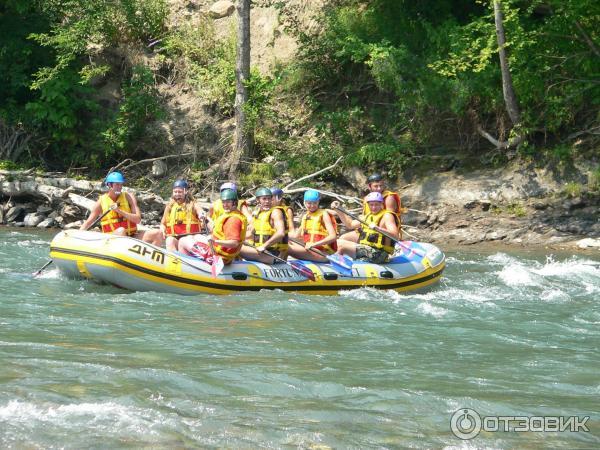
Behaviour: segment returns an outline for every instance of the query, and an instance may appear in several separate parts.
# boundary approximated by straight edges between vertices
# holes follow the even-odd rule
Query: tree
[[[237,8],[238,12],[237,52],[236,63],[236,94],[234,107],[235,119],[235,125],[234,144],[230,161],[229,174],[230,178],[235,178],[236,173],[242,156],[252,157],[253,134],[248,125],[245,110],[245,106],[248,100],[248,89],[247,85],[250,75],[250,12],[251,0],[239,0]]]
[[[503,95],[508,115],[514,127],[517,127],[521,121],[521,116],[514,88],[506,50],[506,41],[503,20],[502,6],[500,0],[494,0],[493,4],[495,25],[498,47],[498,51],[502,80]],[[500,141],[496,139],[488,133],[479,125],[477,125],[479,133],[499,149],[507,149],[518,145],[523,139],[523,135],[518,135],[511,138],[506,141]]]

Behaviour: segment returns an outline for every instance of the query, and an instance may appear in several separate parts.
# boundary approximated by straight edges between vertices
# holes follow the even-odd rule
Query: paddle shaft
[[[379,233],[393,241],[397,243],[404,248],[413,252],[419,256],[425,256],[417,252],[402,242],[399,238],[384,230],[378,227],[373,230]],[[350,213],[344,209],[339,207],[333,208],[339,211],[348,216],[356,220],[369,228],[369,224],[357,216]]]
[[[336,207],[332,209],[334,209],[339,211],[366,226],[370,228],[368,223],[361,219],[357,216],[351,213],[340,207]],[[373,230],[392,240],[395,242],[401,242],[399,238],[384,230],[379,227],[377,227]]]
[[[309,248],[307,250],[326,258],[330,256],[316,248]],[[289,240],[303,247],[304,248],[306,248],[305,244],[301,241],[294,238],[288,237]]]
[[[312,281],[315,281],[314,274],[310,269],[304,267],[300,267],[291,263],[284,259],[277,256],[270,252],[265,249],[262,252],[271,257],[275,260],[285,264],[304,275],[304,276]],[[251,245],[252,248],[258,248],[255,246]],[[307,274],[310,273],[310,275]]]

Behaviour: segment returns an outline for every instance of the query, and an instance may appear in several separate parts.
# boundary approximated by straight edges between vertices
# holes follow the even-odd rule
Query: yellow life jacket
[[[307,212],[302,219],[300,228],[301,234],[305,243],[312,243],[317,242],[327,237],[329,233],[324,223],[323,215],[327,212],[322,209],[318,209],[313,213]],[[314,247],[326,253],[331,254],[335,253],[337,250],[337,243],[335,240],[333,243]],[[334,228],[337,234],[337,223],[334,217],[330,214]]]
[[[383,249],[386,253],[391,254],[394,252],[394,243],[382,234],[370,228],[366,225],[362,225],[360,232],[358,243],[378,249]],[[369,213],[364,220],[367,224],[375,223],[378,227],[385,214],[391,213],[388,210],[382,209],[379,213],[375,214]],[[397,217],[392,214],[393,216],[397,224]]]
[[[118,228],[124,228],[128,236],[133,236],[137,231],[137,225],[121,216],[116,211],[111,211],[101,219],[101,228],[104,233],[112,233]],[[114,202],[107,192],[100,197],[100,203],[103,213],[111,209],[111,206],[116,203],[119,209],[127,213],[131,213],[131,209],[125,192],[121,192]]]
[[[285,207],[280,206],[276,206],[264,211],[259,211],[254,220],[253,225],[254,229],[253,240],[255,246],[260,246],[270,238],[276,231],[271,224],[271,216],[274,210],[278,209],[282,212],[285,232],[284,238],[280,241],[268,247],[267,250],[276,250],[280,252],[280,255],[287,255],[288,249],[288,233],[289,229],[285,212]]]
[[[219,198],[218,200],[217,200],[213,203],[212,208],[212,212],[211,219],[214,223],[218,217],[225,213],[222,202]],[[244,200],[238,200],[238,207],[237,209],[241,211],[241,210],[243,206],[247,206],[247,202]]]
[[[222,256],[224,264],[228,264],[239,255],[243,243],[245,239],[247,224],[247,220],[244,214],[237,210],[228,213],[226,212],[218,216],[214,224],[213,232],[212,233],[213,239],[220,240],[226,240],[227,238],[224,233],[223,227],[226,221],[232,218],[237,218],[242,222],[242,226],[240,236],[240,241],[237,247],[230,248],[224,247],[218,244],[214,244],[215,253]]]
[[[402,223],[401,218],[402,209],[401,204],[401,199],[398,193],[393,191],[386,190],[381,193],[384,200],[384,209],[385,207],[385,200],[388,196],[392,196],[395,198],[397,207],[395,211],[387,210],[395,215],[398,224],[399,234],[400,239],[402,238],[401,223]],[[363,216],[366,216],[372,213],[369,207],[367,202],[363,199]]]
[[[180,204],[173,200],[170,205],[169,216],[168,214],[166,225],[166,235],[178,235],[188,233],[200,233],[200,221],[194,209],[194,202],[191,201]]]

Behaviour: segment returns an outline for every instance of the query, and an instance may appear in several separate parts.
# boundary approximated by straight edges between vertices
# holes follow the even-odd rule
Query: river
[[[433,448],[450,447],[475,448],[600,448],[600,257],[530,252],[466,250],[447,252],[448,263],[441,285],[425,294],[408,294],[362,289],[327,298],[269,291],[218,297],[203,295],[192,297],[151,293],[134,293],[85,281],[62,279],[52,265],[37,279],[30,275],[47,261],[51,234],[2,228],[0,236],[0,447],[22,448],[349,448]],[[507,416],[516,418],[510,431],[502,431]],[[541,415],[547,418],[543,428],[538,429]],[[557,420],[566,426],[558,433]]]

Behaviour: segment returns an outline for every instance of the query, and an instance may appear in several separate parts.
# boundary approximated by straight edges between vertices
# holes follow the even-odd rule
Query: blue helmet
[[[188,187],[189,186],[187,181],[182,179],[178,179],[180,180],[176,180],[173,185],[173,189],[178,188],[180,188],[187,189]]]
[[[283,190],[277,187],[273,187],[269,190],[271,190],[273,196],[277,196],[278,197],[283,196],[284,193]]]
[[[108,174],[105,180],[105,183],[125,183],[125,179],[121,172],[117,172],[115,171]]]
[[[317,190],[310,189],[304,192],[304,201],[319,201],[320,199],[320,194]]]

